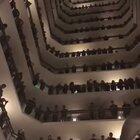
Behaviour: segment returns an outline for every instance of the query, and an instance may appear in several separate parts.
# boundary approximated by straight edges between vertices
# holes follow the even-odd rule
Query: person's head
[[[114,104],[114,101],[112,99],[111,104]]]
[[[93,103],[92,101],[90,104],[91,106],[95,104]]]
[[[101,140],[105,140],[105,136],[103,135],[101,135]]]
[[[18,130],[18,134],[22,133],[21,132],[21,130]]]
[[[111,131],[109,134],[110,139],[111,138],[113,137],[113,133]]]
[[[113,81],[112,79],[112,83],[115,83],[114,79]]]
[[[73,140],[73,138],[68,139],[71,140]]]
[[[61,140],[61,137],[59,136],[58,135],[57,140]]]
[[[96,136],[93,132],[92,137],[92,138],[96,138],[94,137]]]
[[[24,135],[24,130],[20,129],[19,131],[18,129],[18,134],[23,135]]]
[[[1,87],[2,89],[6,88],[6,84],[2,84]]]
[[[135,106],[139,106],[140,104],[140,98],[137,98],[136,100],[135,98],[133,102]]]
[[[48,135],[48,140],[51,140],[52,138],[52,136],[50,135]]]
[[[43,140],[43,137],[40,137],[39,140]]]

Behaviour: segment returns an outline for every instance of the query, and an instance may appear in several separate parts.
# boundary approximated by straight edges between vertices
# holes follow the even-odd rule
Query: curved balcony
[[[11,84],[12,82],[10,76],[9,77],[8,67],[6,66],[6,61],[3,59],[0,60],[4,60],[2,64],[5,64],[0,70],[1,70],[0,72],[3,73],[4,71],[4,78],[6,78],[8,79],[4,82],[6,83],[8,87],[7,89],[8,89],[5,94],[5,98],[6,96],[10,102],[10,103],[7,107],[7,108],[12,119],[12,123],[13,123],[15,128],[18,129],[20,125],[21,126],[22,126],[26,133],[27,139],[35,138],[39,135],[36,132],[39,132],[42,137],[43,136],[46,136],[46,128],[49,126],[47,125],[43,125],[40,123],[21,113],[18,100],[17,101],[17,96],[15,94],[15,90],[12,84]],[[60,135],[62,134],[61,131],[56,133],[56,131],[55,131],[53,126],[50,126],[49,129],[47,129],[47,134],[51,133],[52,129],[54,131],[52,132],[58,135]],[[30,133],[31,127],[29,127],[29,124],[34,124],[36,126],[37,130],[33,128],[32,131],[35,134],[37,134],[37,135],[34,135]],[[84,123],[82,123],[76,124],[76,129],[78,129],[78,127],[83,127],[83,129],[86,124],[87,126],[88,121]],[[71,123],[66,123],[65,126],[66,133],[68,134],[69,131],[68,128],[69,127],[73,124]],[[116,121],[107,121],[108,127],[109,127],[114,124],[116,124]],[[116,128],[121,128],[121,124],[123,124],[123,121],[117,121],[118,126],[117,124]],[[86,129],[93,129],[88,125]],[[109,131],[108,130],[105,132],[106,136]],[[78,134],[80,134],[81,130],[78,131],[80,132],[75,132]],[[16,107],[16,110],[12,108],[12,107]],[[91,125],[91,123],[97,123],[95,122],[91,122],[89,121]],[[41,134],[39,131],[40,130],[42,131],[43,132]],[[101,131],[101,128],[99,128],[97,129]],[[75,131],[71,131],[72,134]],[[57,123],[56,125],[55,123],[55,129],[56,127]],[[86,135],[84,134],[82,137],[83,137]],[[58,123],[59,127],[61,126]],[[116,134],[115,132],[117,131],[114,131],[115,135]],[[0,56],[3,57],[3,55]],[[16,118],[16,119],[13,118],[17,117]],[[103,124],[102,122],[101,126]],[[42,130],[45,130],[44,132]],[[24,124],[23,122],[24,119]],[[101,121],[104,122],[106,121]],[[99,135],[98,132],[97,134]],[[77,135],[72,135],[75,136]],[[22,122],[21,120],[22,118]]]
[[[100,0],[95,1],[97,0],[94,1],[92,0],[85,0],[75,1],[69,0],[69,2],[75,5],[79,4],[90,3],[98,3],[102,2],[104,3],[111,2],[109,3],[113,2],[109,0],[106,1]]]
[[[64,10],[64,14],[65,13],[69,16],[73,16],[74,17],[86,15],[92,14],[96,14],[104,12],[104,13],[109,12],[113,12],[121,10],[125,5],[126,3],[127,5],[128,0],[126,0],[119,5],[118,7],[118,4],[115,8],[115,6],[110,7],[112,6],[109,6],[105,8],[101,6],[102,7],[96,7],[98,8],[94,7],[94,11],[93,9],[89,9],[85,10],[81,9],[76,11],[74,9],[74,11],[70,9],[67,7],[66,7],[65,3],[64,5],[62,1],[61,3],[61,0],[57,1],[55,1],[57,8],[59,6],[62,10],[63,12]]]
[[[85,9],[89,9],[95,7],[95,8],[100,7],[112,6],[113,4],[113,6],[117,5],[121,2],[123,1],[121,0],[116,1],[105,3],[104,2],[98,3],[93,3],[83,4],[81,5],[80,3],[78,7],[76,4],[72,4],[69,0],[65,1],[66,0],[62,0],[60,1],[64,3],[63,4],[67,7],[72,10]]]
[[[113,25],[117,22],[116,21],[119,23],[121,23],[127,19],[128,19],[128,16],[129,18],[132,13],[130,9],[121,19],[115,19],[115,18],[112,20],[107,19],[109,20],[102,20],[101,22],[101,20],[88,22],[88,27],[93,27],[101,25],[107,26],[108,25]],[[78,29],[80,27],[87,27],[87,23],[84,23],[80,21],[79,23],[71,24],[69,24],[62,20],[57,18],[57,24],[59,25],[60,24],[61,25],[63,23],[64,28],[66,25],[67,29],[71,29],[71,25],[74,25],[72,26],[74,30],[75,28]]]
[[[90,15],[86,15],[74,17],[71,16],[66,14],[64,10],[62,12],[62,9],[58,6],[56,5],[55,0],[50,2],[48,0],[49,5],[47,6],[50,10],[50,8],[52,9],[53,7],[56,15],[56,12],[59,18],[59,16],[64,17],[62,18],[66,20],[64,21],[68,21],[67,22],[71,20],[72,22],[72,23],[80,21],[79,23],[82,22],[82,19],[89,21],[91,20],[92,23],[92,20],[90,19],[95,19],[96,21],[101,19],[103,21],[102,19],[108,19],[108,17],[114,17],[114,18],[118,16],[119,18],[124,13],[128,11],[127,9],[131,9],[132,5],[131,6],[129,0],[126,4],[125,6],[124,4],[124,8],[123,8],[119,11],[118,12],[116,11],[110,14],[107,12],[101,14],[100,12],[100,14],[96,13],[98,14],[95,13]],[[99,14],[99,19],[97,19],[97,17]],[[45,4],[45,1],[44,2]]]
[[[44,28],[46,32],[47,42],[51,42],[48,44],[51,44],[55,47],[59,47],[60,49],[69,51],[74,50],[78,50],[82,48],[80,47],[87,47],[86,48],[89,46],[92,47],[91,45],[93,44],[94,46],[98,44],[98,48],[101,44],[101,46],[109,43],[113,44],[112,43],[118,46],[119,43],[119,46],[122,46],[124,40],[126,40],[124,39],[119,41],[120,40],[116,41],[118,40],[108,40],[108,42],[104,41],[100,42],[89,43],[83,44],[84,43],[80,42],[80,45],[76,44],[78,45],[73,44],[75,45],[64,45],[66,46],[65,48],[63,47],[64,48],[61,47],[62,45],[56,41],[51,38],[50,35],[50,31],[48,31],[48,25],[46,27],[46,23],[47,25],[48,23],[44,16],[45,14],[46,16],[44,9],[46,9],[42,7],[44,7],[44,4],[40,1],[39,0],[39,4],[41,7],[41,11],[43,20],[45,24],[45,26]],[[130,41],[130,39],[132,36],[131,34],[131,37],[129,35],[129,39]],[[36,19],[34,16],[35,20],[36,20]],[[133,34],[134,37],[135,35]],[[82,43],[82,46],[81,45],[81,43]],[[122,43],[120,43],[121,41]],[[127,40],[128,38],[126,39]],[[126,41],[127,42],[129,41]]]

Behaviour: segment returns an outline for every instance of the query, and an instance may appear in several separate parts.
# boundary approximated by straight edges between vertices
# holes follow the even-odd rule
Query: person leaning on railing
[[[25,140],[25,135],[23,130],[18,130],[18,135],[16,139],[17,140]]]
[[[36,105],[36,99],[35,98],[31,98],[33,99],[29,99],[26,103],[25,112],[27,114],[31,114],[34,109],[35,109]]]

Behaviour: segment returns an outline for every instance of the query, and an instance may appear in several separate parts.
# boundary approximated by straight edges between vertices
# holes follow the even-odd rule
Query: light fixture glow
[[[118,118],[119,120],[123,119],[123,111],[119,111],[118,114]]]
[[[77,120],[76,116],[75,118],[74,116],[72,119],[73,122],[76,122]]]
[[[76,89],[74,93],[78,93],[78,91]]]

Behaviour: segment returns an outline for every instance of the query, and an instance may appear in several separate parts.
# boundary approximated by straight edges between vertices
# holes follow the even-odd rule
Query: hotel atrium
[[[0,0],[0,140],[140,140],[140,0]]]

